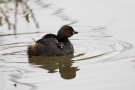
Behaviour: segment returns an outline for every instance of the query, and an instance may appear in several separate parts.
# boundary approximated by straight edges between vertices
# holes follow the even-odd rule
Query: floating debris
[[[24,16],[26,20],[29,24],[29,13],[28,13]]]
[[[17,87],[17,84],[14,84],[14,87]]]

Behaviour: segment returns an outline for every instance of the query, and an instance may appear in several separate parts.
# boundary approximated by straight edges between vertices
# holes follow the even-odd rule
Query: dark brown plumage
[[[70,26],[66,26],[68,25],[61,27],[57,34],[57,36],[53,34],[47,34],[40,39],[38,40],[33,44],[29,46],[28,47],[27,53],[29,57],[36,56],[62,56],[66,55],[73,54],[74,50],[72,43],[70,42],[68,38],[72,36],[73,34],[77,34],[79,32],[75,32],[73,28]]]

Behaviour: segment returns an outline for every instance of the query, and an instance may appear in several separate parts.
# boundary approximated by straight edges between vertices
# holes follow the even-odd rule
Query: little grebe
[[[66,55],[73,54],[74,50],[72,43],[70,42],[68,38],[75,34],[79,33],[75,31],[74,30],[71,26],[64,25],[66,26],[61,27],[57,34],[57,36],[53,34],[47,34],[40,39],[38,40],[33,44],[29,46],[28,47],[27,53],[29,57],[36,56],[62,56]]]

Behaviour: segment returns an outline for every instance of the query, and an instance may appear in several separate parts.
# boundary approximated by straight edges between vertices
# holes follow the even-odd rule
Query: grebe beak
[[[74,31],[74,34],[78,34],[78,32]]]

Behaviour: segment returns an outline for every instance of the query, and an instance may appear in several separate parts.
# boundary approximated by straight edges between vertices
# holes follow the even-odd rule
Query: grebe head
[[[74,30],[71,26],[65,25],[66,26],[62,26],[58,32],[57,35],[58,39],[63,38],[68,38],[75,34],[79,33],[75,31]]]

